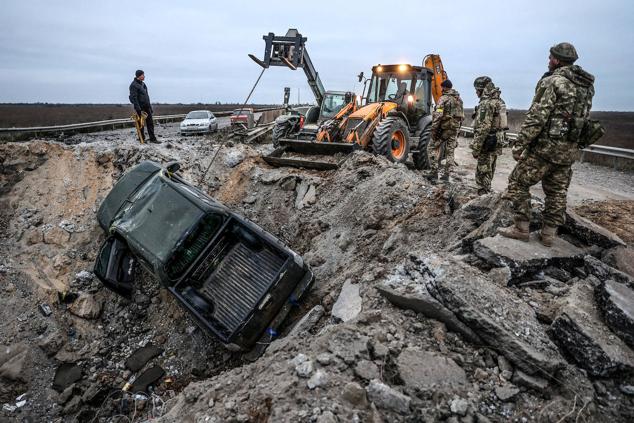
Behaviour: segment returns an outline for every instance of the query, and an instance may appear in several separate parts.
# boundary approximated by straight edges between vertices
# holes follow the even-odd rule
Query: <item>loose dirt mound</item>
[[[106,134],[69,140],[74,146],[45,142],[1,145],[0,212],[0,340],[13,348],[9,358],[0,355],[0,401],[8,403],[0,417],[35,420],[124,421],[162,416],[163,421],[293,421],[335,422],[340,421],[560,421],[568,412],[572,419],[626,421],[634,416],[628,393],[633,381],[623,378],[592,380],[576,367],[569,364],[550,380],[544,374],[525,375],[504,354],[521,354],[534,343],[550,342],[545,333],[558,301],[578,277],[591,284],[594,273],[573,260],[562,268],[547,267],[533,286],[506,287],[511,275],[502,268],[495,269],[471,252],[474,239],[490,235],[509,215],[496,195],[477,198],[473,188],[460,182],[432,187],[420,173],[364,152],[354,152],[337,171],[321,172],[269,167],[258,156],[271,145],[249,146],[226,143],[209,172],[202,176],[219,145],[217,137],[186,139],[171,137],[159,146],[134,144],[129,136]],[[121,172],[147,158],[163,163],[176,159],[182,163],[182,175],[220,200],[286,242],[309,262],[317,276],[313,291],[292,313],[284,332],[254,364],[241,355],[231,353],[197,329],[173,298],[142,272],[138,275],[139,285],[130,302],[103,288],[90,272],[102,234],[94,218],[97,207]],[[127,397],[120,389],[134,374],[124,364],[133,351],[151,343],[165,351],[147,365],[159,364],[167,373],[152,397]],[[376,289],[387,282],[415,290],[417,304],[455,308],[438,318],[429,318],[427,306],[417,310],[396,308]],[[506,342],[524,341],[517,347],[467,342],[463,336],[446,329],[485,319],[487,328],[501,328]],[[56,371],[62,363],[78,365],[81,378],[59,393],[50,388]],[[426,276],[421,264],[432,255],[447,262]],[[447,301],[430,298],[420,280],[437,284]],[[58,296],[58,291],[81,295],[75,302]],[[26,391],[27,404],[17,407],[17,397]],[[37,307],[46,302],[53,314],[40,313]],[[452,272],[452,263],[456,262],[469,271]],[[400,292],[404,305],[412,292]],[[467,303],[471,297],[483,304]],[[496,339],[494,330],[485,339]]]
[[[588,202],[576,208],[577,213],[586,218],[618,235],[624,241],[630,245],[634,245],[634,231],[631,229],[634,228],[634,201],[603,201],[601,202]]]

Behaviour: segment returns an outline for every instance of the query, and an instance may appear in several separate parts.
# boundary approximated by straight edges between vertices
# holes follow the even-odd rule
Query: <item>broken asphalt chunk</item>
[[[141,374],[133,383],[130,391],[134,393],[141,392],[147,392],[149,386],[154,385],[160,379],[165,375],[165,371],[159,366],[155,366],[148,369]]]
[[[402,284],[392,284],[386,283],[377,287],[377,290],[393,304],[399,307],[412,310],[418,313],[423,313],[426,317],[437,320],[445,324],[448,329],[463,336],[468,341],[474,343],[482,343],[481,339],[469,327],[459,320],[455,314],[435,299],[419,281],[411,280]]]
[[[150,360],[158,356],[163,353],[163,349],[162,349],[151,344],[145,346],[137,349],[125,362],[125,366],[132,371],[136,372],[143,368]]]
[[[593,288],[589,283],[579,283],[573,287],[567,299],[567,303],[552,324],[549,330],[552,338],[574,361],[578,366],[588,371],[591,375],[602,377],[621,373],[634,371],[634,352],[619,338],[613,335],[603,322],[594,301]]]
[[[595,288],[595,296],[606,323],[610,329],[631,347],[634,348],[634,290],[624,284],[616,282],[612,280],[607,280]]]
[[[62,363],[57,369],[54,378],[53,385],[53,389],[61,393],[68,387],[82,378],[82,371],[80,367],[73,363]]]
[[[586,253],[583,249],[575,246],[560,237],[555,238],[552,247],[547,247],[539,242],[537,233],[531,233],[530,243],[505,237],[498,235],[476,241],[473,246],[474,254],[492,266],[497,267],[508,266],[514,279],[540,272],[544,268],[548,266],[572,268],[581,264]]]
[[[626,245],[623,240],[615,234],[606,229],[579,215],[570,209],[567,209],[565,223],[561,228],[562,232],[569,233],[586,244],[589,245],[597,245],[603,248],[609,248]]]
[[[332,308],[331,315],[337,320],[345,322],[356,318],[362,309],[362,300],[359,294],[359,284],[353,284],[350,280],[346,280],[337,299]]]
[[[564,362],[558,351],[536,318],[534,310],[526,303],[515,296],[508,288],[498,286],[490,281],[478,270],[454,258],[443,260],[436,256],[432,256],[420,262],[433,277],[432,284],[433,288],[432,295],[449,309],[487,344],[500,352],[518,368],[529,374],[544,372],[551,374],[564,366]]]

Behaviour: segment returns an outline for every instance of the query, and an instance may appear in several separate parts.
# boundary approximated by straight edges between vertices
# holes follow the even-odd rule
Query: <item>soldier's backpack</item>
[[[567,140],[577,144],[581,150],[593,144],[601,138],[605,133],[605,129],[599,121],[595,119],[590,119],[589,115],[592,98],[594,94],[594,90],[592,86],[588,88],[577,85],[575,103],[573,109],[573,114],[564,116],[564,120],[567,121],[568,129]]]

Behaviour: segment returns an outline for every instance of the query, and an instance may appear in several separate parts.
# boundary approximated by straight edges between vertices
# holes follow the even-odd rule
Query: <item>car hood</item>
[[[181,123],[188,124],[208,124],[211,119],[212,118],[207,118],[205,119],[186,119]]]
[[[129,243],[131,248],[151,262],[165,263],[171,254],[189,231],[198,223],[206,212],[176,190],[173,183],[169,182],[163,175],[157,173],[131,198],[116,216],[112,224],[112,229],[123,236]]]
[[[103,201],[97,213],[97,218],[100,225],[105,231],[109,231],[112,221],[117,213],[129,197],[146,181],[151,177],[161,171],[161,166],[157,163],[149,161],[144,161],[127,172],[119,179],[113,188]]]

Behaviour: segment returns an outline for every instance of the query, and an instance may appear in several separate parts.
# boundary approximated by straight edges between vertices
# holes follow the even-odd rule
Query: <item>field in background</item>
[[[0,104],[0,128],[46,126],[98,121],[131,117],[133,110],[132,106],[127,104],[6,104]],[[217,111],[230,110],[241,107],[243,104],[157,104],[153,106],[155,115],[183,114],[193,110],[204,110]],[[254,105],[250,104],[245,107],[266,107],[270,105]]]
[[[133,108],[128,104],[0,104],[0,127],[25,127],[55,125],[96,121],[130,117]],[[606,128],[606,135],[600,140],[598,144],[609,146],[634,149],[634,112],[593,112],[593,116],[601,121]],[[242,104],[155,104],[154,109],[156,115],[181,114],[200,109],[215,111],[228,110],[239,108]],[[509,122],[510,130],[514,132],[518,131],[526,111],[520,110],[509,110]],[[465,125],[470,126],[472,122],[471,115],[474,109],[465,109]],[[266,107],[271,105],[249,105],[246,107]]]

